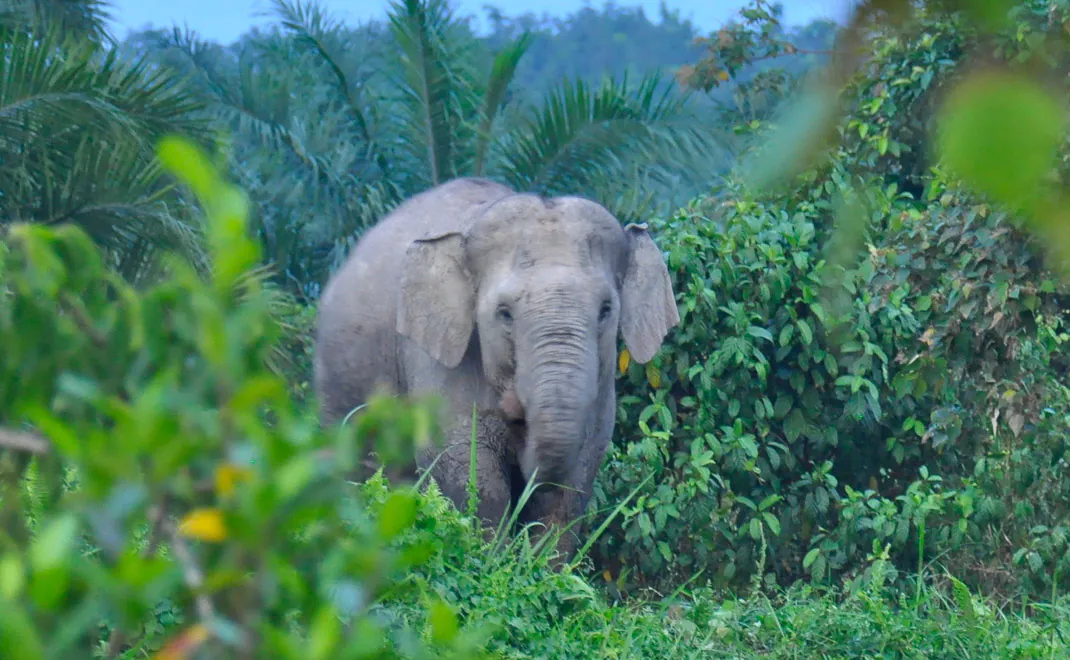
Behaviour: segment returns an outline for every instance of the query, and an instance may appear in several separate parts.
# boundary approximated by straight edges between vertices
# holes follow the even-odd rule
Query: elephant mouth
[[[516,393],[515,389],[507,388],[500,397],[499,405],[504,417],[511,427],[517,430],[526,430],[526,415],[525,410]]]
[[[520,458],[525,450],[527,442],[527,425],[524,407],[520,402],[515,390],[510,386],[502,392],[499,402],[499,407],[502,418],[512,436],[509,452],[509,462],[513,464],[516,469],[520,470]],[[514,494],[517,498],[520,494]]]

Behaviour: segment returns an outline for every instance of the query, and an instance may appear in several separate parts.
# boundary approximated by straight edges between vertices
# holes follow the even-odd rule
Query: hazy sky
[[[149,24],[155,27],[167,27],[186,24],[204,38],[226,43],[232,42],[250,27],[269,20],[255,15],[270,6],[269,0],[111,0],[112,31],[121,40],[130,29],[139,29]],[[496,0],[452,0],[459,14],[473,14],[483,21],[483,4],[494,4],[507,15],[515,15],[529,11],[560,16],[589,4],[600,8],[602,0]],[[666,0],[671,9],[679,9],[684,17],[689,17],[703,30],[714,29],[746,4],[747,0]],[[802,23],[819,16],[842,20],[851,0],[784,0],[786,22],[792,24]],[[390,0],[319,0],[333,15],[352,24],[384,16]],[[618,0],[618,6],[643,6],[652,20],[657,20],[659,0]]]

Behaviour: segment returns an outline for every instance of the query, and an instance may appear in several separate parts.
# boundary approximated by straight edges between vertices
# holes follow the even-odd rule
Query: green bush
[[[435,432],[428,408],[390,399],[375,400],[357,425],[330,434],[320,430],[313,414],[293,403],[283,380],[268,367],[281,332],[271,313],[275,299],[251,273],[258,254],[246,236],[244,196],[218,180],[210,164],[187,144],[173,141],[161,145],[161,160],[197,194],[207,214],[212,277],[204,282],[185,261],[173,260],[167,279],[137,292],[108,268],[88,237],[78,227],[13,226],[0,265],[5,290],[0,302],[0,576],[0,657],[13,659],[88,657],[141,657],[163,649],[161,657],[210,657],[347,658],[471,656],[471,634],[459,634],[455,611],[434,593],[405,582],[405,576],[440,550],[433,517],[419,517],[421,502],[409,488],[368,495],[345,481],[363,438],[383,437],[382,449],[401,449]],[[383,593],[405,591],[420,615],[410,617],[411,627],[392,626],[371,614]]]
[[[640,584],[674,585],[700,571],[722,586],[755,577],[786,584],[798,578],[849,580],[855,588],[871,578],[871,562],[885,555],[912,574],[936,558],[971,585],[1046,594],[1070,585],[1070,495],[1065,484],[1067,438],[1063,315],[1065,292],[1043,263],[1037,241],[1020,229],[1020,221],[955,188],[941,170],[928,166],[934,95],[959,74],[959,56],[978,36],[955,18],[934,15],[872,37],[872,56],[850,84],[843,99],[848,110],[826,160],[774,197],[757,197],[752,188],[729,183],[716,198],[701,199],[658,224],[668,256],[683,320],[662,352],[647,367],[629,366],[621,381],[619,437],[602,471],[595,504],[609,507],[647,477],[650,482],[600,542],[600,559],[624,584],[633,570]],[[1067,24],[1063,11],[1041,15],[1038,0],[1014,10],[1014,30],[996,42],[999,57],[1029,62],[1043,57],[1041,32]]]
[[[976,656],[997,648],[1007,657],[1035,657],[1065,649],[1053,640],[1070,617],[1052,627],[990,611],[969,597],[952,606],[930,598],[913,611],[897,608],[877,584],[841,604],[795,590],[771,602],[719,601],[708,589],[651,603],[614,605],[575,573],[552,571],[544,553],[535,553],[524,536],[493,547],[431,482],[426,493],[389,486],[380,473],[359,486],[342,479],[366,440],[378,438],[377,450],[407,447],[434,434],[429,406],[376,398],[353,426],[325,434],[272,367],[281,336],[279,299],[249,270],[256,253],[244,236],[242,197],[219,182],[197,151],[169,142],[161,152],[169,166],[197,191],[208,213],[212,271],[206,282],[182,261],[171,262],[171,276],[140,292],[109,270],[83,231],[73,227],[15,226],[0,246],[0,565],[0,657],[15,660],[46,658],[185,658],[660,657],[705,658],[720,651],[738,657],[793,657],[800,644],[816,655],[873,654],[886,647],[912,648],[930,658]]]
[[[784,585],[805,574],[820,582],[833,575],[854,575],[887,544],[897,558],[917,567],[919,531],[928,515],[927,555],[982,540],[1003,547],[995,531],[1009,524],[1021,530],[1027,518],[1016,508],[1042,506],[1058,529],[1043,572],[1069,576],[1063,522],[1070,513],[1070,493],[1059,487],[1066,433],[1039,423],[1042,408],[1067,401],[1045,378],[1057,378],[1050,361],[1061,362],[1061,312],[1053,281],[1044,277],[1026,240],[1001,216],[949,196],[924,208],[887,191],[871,191],[868,203],[874,212],[865,255],[842,266],[820,237],[829,233],[834,196],[851,193],[830,183],[792,208],[738,197],[721,202],[712,215],[696,203],[660,226],[683,319],[666,348],[647,367],[630,366],[621,382],[619,438],[603,468],[597,503],[609,506],[646,477],[654,477],[602,543],[602,554],[636,565],[645,578],[679,580],[702,568],[725,584],[759,569]],[[1033,466],[1033,481],[1018,490],[1007,490],[1010,470],[1023,461]],[[1026,533],[1013,541],[1032,542]]]

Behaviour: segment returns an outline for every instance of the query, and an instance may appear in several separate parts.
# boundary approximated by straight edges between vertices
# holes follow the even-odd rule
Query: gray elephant
[[[615,426],[618,328],[633,359],[643,364],[652,358],[679,317],[669,276],[660,252],[643,225],[624,226],[599,203],[576,197],[542,198],[483,179],[461,177],[411,197],[367,231],[325,289],[319,306],[313,376],[323,425],[336,423],[378,390],[403,395],[440,394],[447,404],[446,447],[429,447],[416,458],[421,470],[439,457],[430,475],[461,510],[466,506],[473,405],[478,411],[477,467],[481,518],[495,527],[534,473],[538,485],[520,520],[567,526],[583,514]],[[562,557],[572,557],[576,537],[566,532],[558,546]]]

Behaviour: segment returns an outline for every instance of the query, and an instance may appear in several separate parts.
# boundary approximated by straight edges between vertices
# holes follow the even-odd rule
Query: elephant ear
[[[674,327],[680,320],[668,271],[660,251],[647,231],[647,224],[629,224],[625,227],[630,253],[621,291],[621,331],[626,345],[633,359],[640,363],[647,363],[657,352],[670,328]]]
[[[449,368],[457,367],[466,352],[474,326],[474,305],[475,295],[472,279],[466,267],[462,233],[454,232],[416,239],[406,250],[402,269],[401,292],[396,323],[396,331],[412,340],[434,358]]]

